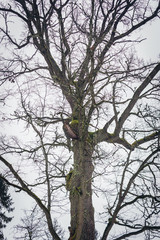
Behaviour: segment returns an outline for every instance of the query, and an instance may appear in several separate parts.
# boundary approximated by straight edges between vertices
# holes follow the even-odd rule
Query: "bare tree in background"
[[[3,178],[7,183],[15,188],[25,192],[35,201],[45,216],[49,231],[53,239],[58,240],[62,239],[53,226],[54,209],[64,210],[67,199],[66,189],[69,193],[71,225],[69,229],[69,240],[95,240],[95,219],[92,199],[93,191],[98,197],[103,196],[105,200],[104,212],[100,214],[105,226],[101,239],[121,239],[128,238],[133,235],[145,234],[147,239],[158,236],[160,225],[158,221],[160,206],[160,197],[158,184],[159,164],[158,160],[159,144],[158,108],[159,100],[159,77],[160,63],[155,63],[146,64],[138,60],[132,45],[137,41],[132,34],[159,16],[160,8],[160,1],[119,0],[109,1],[97,0],[91,1],[23,0],[14,0],[10,1],[1,1],[0,11],[3,22],[1,29],[1,42],[7,51],[1,59],[1,84],[8,86],[8,80],[13,87],[12,91],[6,88],[8,96],[3,92],[1,100],[5,104],[9,95],[17,90],[18,107],[10,117],[3,117],[3,122],[15,120],[26,130],[21,143],[14,137],[1,136],[1,154],[0,159],[5,167]],[[27,141],[27,132],[31,139]]]
[[[44,219],[36,205],[34,208],[29,211],[25,211],[25,214],[23,218],[21,218],[21,223],[15,226],[15,235],[14,239],[19,240],[17,239],[28,240],[32,240],[39,239],[48,240],[52,238],[47,230],[47,228],[46,223],[43,221]],[[57,233],[62,239],[64,238],[63,236],[64,234],[57,222],[56,218],[53,222],[54,228],[57,232]]]

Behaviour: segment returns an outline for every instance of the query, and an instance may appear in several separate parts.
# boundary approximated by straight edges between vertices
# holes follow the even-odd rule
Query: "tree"
[[[8,140],[3,135],[2,139],[0,160],[12,174],[13,180],[10,175],[6,179],[9,185],[27,193],[30,197],[34,199],[45,215],[49,231],[53,239],[59,240],[60,238],[53,226],[52,217],[52,211],[56,201],[61,205],[65,197],[65,184],[69,195],[71,214],[70,239],[89,240],[95,239],[95,227],[94,210],[92,201],[93,189],[96,194],[104,194],[106,201],[103,215],[106,226],[100,239],[122,239],[142,233],[151,235],[155,237],[160,228],[157,219],[159,212],[160,202],[159,189],[157,183],[159,168],[158,158],[159,146],[158,106],[159,102],[159,95],[158,73],[160,69],[160,62],[148,64],[138,60],[131,46],[139,40],[133,38],[133,33],[159,16],[160,2],[150,1],[125,0],[107,1],[102,0],[86,1],[52,0],[48,1],[38,0],[15,0],[3,3],[1,0],[1,16],[4,20],[1,29],[2,34],[1,41],[9,51],[3,59],[3,64],[1,68],[1,81],[5,84],[9,80],[19,94],[19,106],[9,119],[23,122],[25,128],[31,135],[31,143],[20,143],[17,138],[13,137]],[[26,178],[25,171],[26,162],[36,172],[34,177]],[[9,153],[22,161],[16,167],[14,157],[11,164],[3,154]],[[16,34],[11,30],[15,19],[19,28]],[[65,137],[60,127],[63,122],[67,140],[65,142]],[[41,186],[44,194],[38,192]],[[103,187],[98,184],[103,179]],[[66,149],[70,150],[67,156]],[[117,225],[119,230],[114,231]],[[4,95],[1,99],[6,99]]]
[[[12,219],[12,217],[10,217],[6,216],[6,212],[5,213],[4,209],[8,211],[7,212],[9,212],[13,211],[13,208],[11,208],[12,202],[12,200],[9,194],[8,193],[8,187],[4,181],[1,177],[0,175],[0,229],[1,229],[5,228],[7,223],[9,223]],[[4,239],[4,236],[2,231],[0,231],[0,239]]]
[[[14,239],[30,240],[41,239],[48,240],[52,238],[47,230],[47,228],[46,223],[42,220],[45,218],[39,214],[39,210],[36,205],[30,212],[25,211],[25,215],[22,219],[21,217],[21,224],[16,225],[15,230],[15,235]],[[54,227],[58,234],[62,239],[64,238],[64,234],[59,225],[57,224],[57,220],[55,219],[53,223]]]

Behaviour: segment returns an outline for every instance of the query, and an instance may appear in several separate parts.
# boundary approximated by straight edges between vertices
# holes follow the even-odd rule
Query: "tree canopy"
[[[160,203],[160,197],[158,183],[160,166],[158,161],[159,147],[159,92],[160,88],[159,81],[160,62],[146,62],[138,59],[134,46],[143,40],[134,35],[146,25],[159,18],[160,9],[160,1],[128,0],[90,0],[86,1],[80,0],[20,0],[4,1],[0,0],[1,34],[1,43],[6,52],[1,58],[0,74],[3,91],[0,98],[2,106],[1,115],[1,122],[4,127],[8,124],[15,129],[15,136],[5,132],[1,137],[0,152],[0,160],[3,165],[3,177],[8,184],[19,191],[27,193],[35,202],[41,211],[48,228],[48,232],[53,239],[58,240],[62,239],[54,225],[55,213],[64,213],[68,208],[70,202],[70,225],[67,233],[72,240],[112,239],[117,240],[136,236],[158,237],[160,226],[158,222]],[[99,212],[97,204],[93,204],[93,197],[103,204],[104,209]],[[103,223],[103,230],[99,230],[98,226],[97,222]],[[13,101],[16,107],[9,108]]]

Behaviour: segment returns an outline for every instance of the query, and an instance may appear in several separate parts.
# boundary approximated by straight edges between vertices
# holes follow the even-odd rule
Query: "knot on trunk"
[[[63,129],[67,138],[76,139],[78,139],[78,120],[73,120],[70,122],[65,121],[63,125]]]

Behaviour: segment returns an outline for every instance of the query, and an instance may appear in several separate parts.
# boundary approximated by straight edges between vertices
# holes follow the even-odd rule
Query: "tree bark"
[[[74,156],[74,167],[71,178],[70,185],[70,192],[71,214],[71,220],[70,239],[81,240],[94,240],[95,227],[94,220],[94,209],[92,203],[92,190],[91,186],[92,180],[92,175],[94,168],[92,162],[92,155],[93,151],[91,146],[87,141],[85,142],[74,140],[73,146]]]

